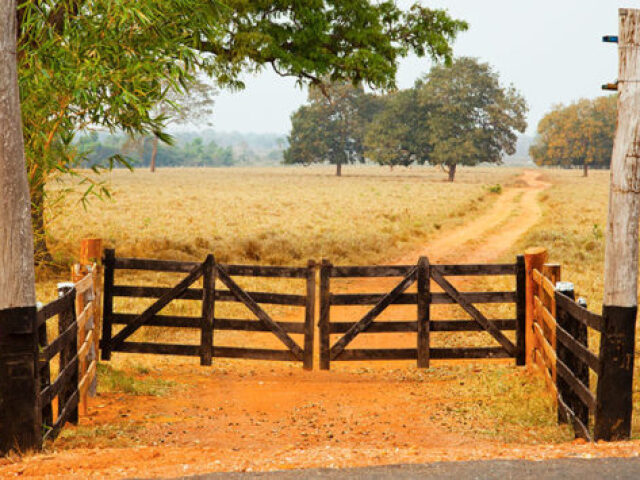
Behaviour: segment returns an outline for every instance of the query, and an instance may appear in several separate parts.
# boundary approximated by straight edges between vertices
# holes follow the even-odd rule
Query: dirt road
[[[633,442],[597,447],[576,443],[530,446],[507,444],[468,434],[464,429],[447,428],[438,419],[445,415],[450,385],[464,383],[464,379],[454,372],[438,367],[422,373],[408,364],[400,368],[387,364],[365,368],[337,365],[329,372],[304,372],[296,366],[258,362],[217,361],[211,369],[183,362],[158,362],[146,375],[177,384],[169,396],[136,396],[120,394],[103,394],[91,403],[89,416],[41,455],[0,459],[0,478],[94,478],[173,477],[220,471],[248,471],[324,467],[349,467],[387,464],[498,458],[549,458],[570,455],[634,455],[638,446]],[[427,254],[435,261],[477,262],[494,260],[507,251],[516,239],[536,223],[542,215],[535,196],[547,186],[538,180],[536,172],[525,172],[520,187],[506,189],[491,209],[472,222],[454,231],[444,233],[420,251],[395,260],[400,263],[414,263],[418,255]]]

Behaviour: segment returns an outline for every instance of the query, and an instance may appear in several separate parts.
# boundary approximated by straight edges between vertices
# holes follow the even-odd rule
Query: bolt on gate
[[[421,257],[417,265],[393,266],[333,266],[328,260],[323,260],[320,271],[320,317],[319,324],[320,346],[320,369],[329,369],[331,361],[382,360],[417,360],[418,367],[427,368],[431,359],[516,358],[517,365],[524,365],[525,287],[526,274],[523,256],[519,256],[514,264],[433,265],[426,257]],[[464,331],[487,331],[500,346],[494,347],[466,348],[431,348],[430,343],[430,332],[459,332]],[[408,349],[349,349],[345,348],[361,333],[387,333],[391,332],[416,332],[416,347]],[[446,277],[455,276],[515,276],[516,291],[486,292],[460,292]],[[401,278],[400,282],[388,293],[333,293],[330,279],[343,278],[394,278]],[[470,316],[472,320],[431,320],[430,306],[456,303]],[[331,308],[338,306],[361,306],[373,305],[367,313],[356,321],[346,322],[331,322]],[[475,305],[492,303],[516,304],[516,319],[489,319]],[[416,321],[380,321],[379,317],[390,305],[414,305],[416,309]],[[505,336],[503,332],[516,330],[515,344]],[[331,344],[331,335],[343,334],[335,343]],[[413,284],[417,284],[417,291],[413,293],[406,292]],[[432,280],[435,287],[443,291],[431,291]]]
[[[311,260],[306,267],[289,267],[218,264],[211,254],[202,263],[115,257],[115,250],[105,250],[104,267],[105,272],[103,318],[102,359],[109,360],[112,352],[118,352],[199,356],[202,365],[211,365],[213,357],[254,359],[302,362],[305,369],[313,369],[313,356],[315,301],[315,263]],[[273,334],[286,349],[271,349],[219,346],[213,344],[216,331],[265,332]],[[200,344],[175,344],[132,341],[131,336],[144,326],[192,329],[200,331]],[[305,294],[254,292],[241,288],[233,277],[296,278],[306,282]],[[173,287],[115,285],[115,271],[132,270],[188,274]],[[160,311],[175,300],[201,301],[201,316],[158,315]],[[303,322],[277,321],[260,305],[279,305],[304,308]],[[114,299],[119,297],[158,299],[139,314],[114,311]],[[255,318],[237,319],[221,318],[216,315],[216,305],[221,302],[234,302],[245,306]],[[304,340],[301,346],[290,335],[303,335]],[[114,335],[113,325],[125,326]],[[202,278],[202,287],[194,287],[195,283]]]

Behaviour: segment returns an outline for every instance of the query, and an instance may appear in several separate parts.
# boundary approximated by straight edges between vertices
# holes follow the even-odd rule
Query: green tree
[[[567,106],[558,105],[545,115],[538,125],[538,134],[530,150],[530,154],[537,165],[541,166],[582,167],[586,178],[589,166],[608,168],[610,164],[617,114],[617,96],[613,95],[598,98],[593,100],[585,99],[580,100]]]
[[[292,115],[292,129],[289,139],[289,147],[284,154],[284,164],[306,164],[328,162],[336,165],[336,175],[341,176],[341,165],[365,161],[364,150],[364,136],[367,125],[376,110],[376,99],[373,95],[365,93],[362,87],[343,82],[335,83],[321,87],[310,87],[309,96],[310,104],[302,107]]]
[[[74,174],[85,187],[85,195],[108,193],[98,177],[81,172],[78,168],[86,159],[77,150],[73,138],[77,132],[96,126],[121,131],[129,135],[154,136],[169,141],[163,130],[171,114],[158,113],[154,108],[165,99],[168,91],[185,92],[200,70],[211,77],[218,87],[242,88],[240,73],[270,66],[281,75],[293,76],[301,82],[319,84],[323,78],[365,83],[378,88],[392,88],[399,58],[412,52],[437,58],[450,58],[450,42],[467,24],[451,19],[444,11],[427,9],[416,5],[404,12],[389,0],[374,4],[367,0],[265,1],[228,0],[224,5],[208,0],[137,0],[35,0],[21,2],[17,10],[19,75],[27,168],[31,187],[32,209],[37,252],[46,258],[45,205],[46,185],[62,175]],[[125,157],[115,156],[91,167],[96,172],[111,168],[115,162],[127,163]]]
[[[391,167],[398,165],[408,166],[414,163],[423,164],[428,162],[432,148],[428,127],[428,119],[429,111],[421,106],[418,102],[419,82],[416,87],[391,93],[382,100],[382,107],[378,114],[374,116],[367,129],[365,140],[365,148],[367,158],[381,165],[387,165]]]
[[[501,86],[498,76],[489,65],[472,58],[458,58],[450,65],[438,65],[433,67],[425,79],[418,87],[418,105],[428,112],[427,128],[432,149],[429,155],[429,162],[435,165],[439,165],[448,172],[449,181],[454,181],[457,165],[476,165],[480,163],[500,163],[504,154],[515,154],[517,138],[516,132],[523,132],[526,128],[526,114],[528,110],[525,100],[513,86],[505,87]]]

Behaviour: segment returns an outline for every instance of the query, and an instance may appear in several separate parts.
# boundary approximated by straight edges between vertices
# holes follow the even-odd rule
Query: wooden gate
[[[335,267],[325,260],[321,265],[320,278],[320,369],[329,369],[331,361],[380,360],[417,360],[418,367],[427,368],[431,359],[516,358],[518,365],[524,365],[525,283],[524,257],[518,256],[515,264],[459,265],[430,265],[427,258],[421,258],[417,265],[395,266],[345,266]],[[487,331],[499,346],[472,348],[430,348],[430,332]],[[391,332],[416,332],[416,348],[370,349],[347,349],[348,345],[361,333],[387,333]],[[331,278],[376,278],[380,277],[400,277],[400,281],[387,293],[341,294],[332,292]],[[454,276],[496,276],[515,276],[516,289],[512,291],[478,292],[460,292],[446,277]],[[471,320],[431,320],[431,304],[457,304],[470,316]],[[337,306],[358,306],[373,305],[372,309],[356,321],[331,322],[331,308]],[[515,304],[515,319],[488,319],[474,304],[509,303]],[[416,321],[378,321],[382,312],[392,305],[415,305]],[[516,334],[515,344],[502,332],[515,330]],[[332,344],[330,335],[343,334],[340,338]],[[416,283],[416,293],[406,292]],[[431,282],[441,291],[432,291]]]
[[[315,263],[310,261],[307,267],[289,267],[218,264],[212,254],[202,263],[129,258],[116,258],[114,250],[105,250],[104,267],[105,271],[102,358],[109,361],[112,352],[199,356],[202,365],[211,365],[213,357],[256,359],[302,362],[305,369],[311,369],[313,364],[313,324],[315,308]],[[200,345],[141,342],[130,341],[130,337],[143,326],[200,330]],[[116,270],[135,270],[161,272],[188,273],[181,281],[172,288],[151,286],[128,286],[115,284],[114,278]],[[215,331],[263,332],[272,333],[286,349],[278,349],[220,346],[214,344]],[[240,287],[233,277],[292,278],[306,281],[305,294],[262,292],[252,292]],[[114,312],[114,297],[158,298],[155,302],[139,314]],[[160,311],[175,300],[201,301],[200,316],[160,315]],[[277,321],[260,305],[279,305],[304,308],[304,321]],[[255,318],[251,319],[238,319],[222,318],[216,314],[216,303],[231,302],[243,304]],[[290,335],[304,335],[303,344],[299,345]],[[121,330],[113,334],[114,325],[125,325]],[[202,277],[202,287],[197,289],[194,285]],[[227,290],[216,288],[220,282]]]

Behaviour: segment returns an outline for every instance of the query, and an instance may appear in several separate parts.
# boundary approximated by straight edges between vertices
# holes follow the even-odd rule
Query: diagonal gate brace
[[[334,344],[330,351],[330,356],[331,360],[335,360],[338,356],[342,354],[348,344],[359,334],[365,331],[383,311],[403,294],[416,280],[417,267],[414,267],[393,290],[381,298],[379,302],[359,321],[349,329],[343,337]]]
[[[442,289],[458,304],[478,323],[499,342],[502,347],[507,351],[509,355],[515,355],[517,349],[512,342],[489,320],[471,303],[465,299],[463,295],[448,281],[444,277],[440,271],[436,267],[431,269],[431,276]]]
[[[216,265],[219,279],[229,288],[230,292],[252,312],[266,326],[272,331],[293,354],[299,360],[303,359],[304,353],[300,346],[294,341],[280,325],[270,318],[270,316],[255,302],[251,296],[240,287],[228,274],[221,266]]]
[[[178,298],[183,295],[186,290],[203,275],[203,264],[199,264],[181,281],[174,287],[163,295],[153,304],[115,335],[112,339],[112,348],[121,346],[124,341],[173,300]]]

